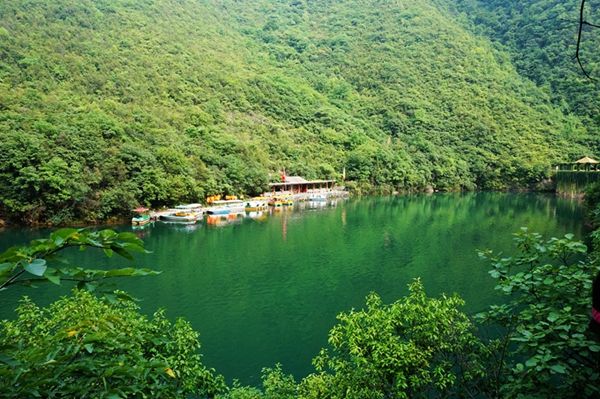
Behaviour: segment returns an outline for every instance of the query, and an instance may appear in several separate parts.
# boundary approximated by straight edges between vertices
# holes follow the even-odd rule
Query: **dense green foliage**
[[[547,176],[552,163],[569,160],[586,151],[587,133],[580,120],[552,102],[552,94],[518,75],[507,52],[494,48],[488,39],[476,37],[437,1],[224,1],[34,0],[29,1],[7,0],[0,3],[0,218],[32,223],[103,220],[113,215],[125,215],[134,205],[159,205],[203,199],[208,193],[258,193],[280,169],[310,177],[339,177],[343,168],[358,187],[386,187],[390,189],[420,189],[429,185],[440,190],[527,186]]]
[[[33,240],[29,245],[9,248],[0,255],[0,292],[14,285],[33,286],[48,282],[60,285],[62,281],[76,282],[78,287],[87,291],[75,290],[72,297],[64,297],[46,308],[39,308],[26,297],[18,308],[16,320],[0,322],[0,384],[3,397],[15,398],[28,397],[66,397],[101,398],[142,397],[168,397],[175,398],[191,394],[211,397],[225,389],[224,379],[202,365],[197,334],[185,320],[177,320],[173,325],[160,310],[150,319],[140,314],[131,297],[122,291],[105,292],[101,300],[92,294],[106,278],[156,275],[156,271],[132,267],[104,270],[73,266],[59,255],[71,247],[102,249],[109,258],[115,253],[129,260],[133,260],[133,252],[147,252],[142,241],[130,232],[119,233],[109,230],[62,229],[51,233],[49,238]]]
[[[0,362],[0,376],[1,396],[7,398],[41,397],[46,398],[76,397],[81,398],[180,398],[190,394],[205,396],[211,396],[225,388],[223,378],[202,365],[201,358],[197,351],[200,347],[197,334],[186,321],[180,319],[173,323],[167,320],[162,312],[157,312],[150,319],[139,314],[132,301],[118,301],[113,303],[98,299],[86,291],[74,291],[72,296],[63,298],[46,308],[39,308],[27,298],[23,299],[17,310],[18,317],[13,321],[5,321],[0,324],[0,340],[2,347],[2,358]]]
[[[447,6],[451,10],[462,14],[472,30],[489,38],[496,42],[501,50],[508,51],[511,60],[521,75],[530,79],[551,96],[553,104],[565,113],[574,114],[581,118],[588,131],[597,132],[600,127],[600,92],[597,79],[600,79],[600,61],[598,49],[600,45],[600,30],[586,25],[583,31],[581,46],[581,59],[585,69],[595,81],[591,81],[585,77],[574,58],[576,49],[580,1],[546,0],[521,1],[517,0],[435,0],[440,4]],[[585,20],[598,25],[600,21],[600,14],[597,2],[588,0],[584,16]],[[597,153],[600,149],[600,139],[597,134],[589,135],[591,147]]]
[[[333,397],[366,398],[409,398],[422,396],[443,398],[452,395],[460,397],[475,395],[483,389],[484,385],[481,381],[485,371],[482,360],[486,354],[486,348],[474,335],[474,328],[470,320],[459,308],[465,303],[457,297],[428,298],[421,283],[417,280],[409,286],[410,294],[390,305],[384,305],[379,297],[373,293],[367,297],[367,309],[338,315],[339,323],[330,331],[329,342],[332,351],[323,350],[314,362],[318,371],[323,372],[331,369],[333,376],[327,379],[328,388]]]

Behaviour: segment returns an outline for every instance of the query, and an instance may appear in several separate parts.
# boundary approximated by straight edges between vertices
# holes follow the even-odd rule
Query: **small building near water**
[[[289,192],[293,194],[304,193],[322,189],[331,190],[335,185],[335,180],[306,180],[299,176],[282,176],[282,181],[268,184],[272,193],[283,192]]]
[[[581,196],[589,185],[600,181],[600,162],[590,157],[586,156],[572,163],[564,163],[557,166],[554,180],[556,184],[556,193],[572,197],[577,197]]]

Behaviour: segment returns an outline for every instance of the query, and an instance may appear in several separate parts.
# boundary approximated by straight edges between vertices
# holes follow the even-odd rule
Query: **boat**
[[[132,226],[143,226],[152,222],[152,219],[149,213],[149,209],[141,207],[133,210],[138,214],[136,216],[132,217],[131,222]]]
[[[207,209],[206,213],[210,215],[226,215],[236,213],[243,213],[245,209],[244,202],[240,200],[221,200],[217,201],[213,201],[212,206]]]
[[[284,196],[280,197],[272,197],[269,201],[269,206],[278,207],[287,206],[291,206],[295,203],[294,202],[291,196]]]
[[[198,212],[202,212],[202,204],[197,203],[194,203],[190,204],[185,204],[179,205],[175,207],[176,210],[189,211]]]
[[[210,205],[211,204],[215,201],[217,201],[221,199],[221,195],[211,195],[206,198],[206,203]]]
[[[160,220],[165,222],[176,223],[195,223],[202,217],[202,213],[198,212],[179,210],[175,210],[174,212],[160,216]]]
[[[268,204],[265,198],[263,197],[255,197],[250,200],[246,201],[245,206],[245,211],[248,212],[263,210],[263,209],[267,208]]]
[[[134,216],[131,220],[132,227],[133,226],[143,226],[148,224],[152,222],[152,220],[149,214],[141,214],[137,216]]]

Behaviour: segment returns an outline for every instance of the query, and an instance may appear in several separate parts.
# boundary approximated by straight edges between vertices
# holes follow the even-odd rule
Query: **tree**
[[[321,349],[320,354],[312,361],[317,371],[296,383],[291,375],[284,375],[280,365],[262,370],[263,391],[256,388],[236,385],[220,399],[322,399],[331,398],[368,399],[425,397],[429,398],[472,397],[489,392],[486,367],[491,352],[475,335],[475,328],[467,316],[459,309],[464,303],[458,296],[434,298],[427,297],[420,281],[415,279],[409,286],[409,295],[389,305],[385,305],[377,294],[372,293],[366,297],[366,309],[338,314],[339,323],[330,331],[329,338],[330,349]]]
[[[0,395],[4,398],[45,397],[111,398],[144,397],[177,398],[192,395],[211,397],[225,388],[224,378],[203,365],[198,350],[200,346],[198,335],[186,321],[180,319],[172,324],[161,310],[149,318],[140,314],[136,305],[130,300],[110,301],[106,298],[100,299],[85,291],[75,290],[72,296],[64,297],[46,308],[39,308],[30,299],[24,298],[18,308],[16,320],[0,322]]]
[[[475,328],[467,316],[458,309],[465,303],[458,296],[434,298],[427,297],[421,281],[415,280],[409,286],[409,295],[389,305],[385,305],[377,294],[368,295],[366,309],[338,315],[339,323],[330,331],[329,338],[330,350],[323,349],[313,362],[329,390],[328,397],[361,398],[404,398],[426,396],[432,398],[454,396],[470,396],[486,390],[484,379],[485,375],[484,362],[488,355],[486,347],[474,334]]]

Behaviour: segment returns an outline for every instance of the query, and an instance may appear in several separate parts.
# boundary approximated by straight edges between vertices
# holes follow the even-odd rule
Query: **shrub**
[[[29,298],[24,298],[17,309],[17,318],[13,321],[3,321],[0,325],[0,341],[2,345],[0,364],[0,386],[4,387],[3,397],[12,398],[37,397],[122,398],[126,397],[155,398],[169,398],[182,397],[190,394],[211,397],[225,388],[224,378],[201,364],[201,357],[197,352],[200,346],[198,335],[185,320],[180,319],[173,323],[167,320],[162,311],[157,312],[150,318],[140,314],[136,305],[132,301],[100,299],[85,291],[74,290],[72,296],[62,298],[46,308],[37,307]]]

